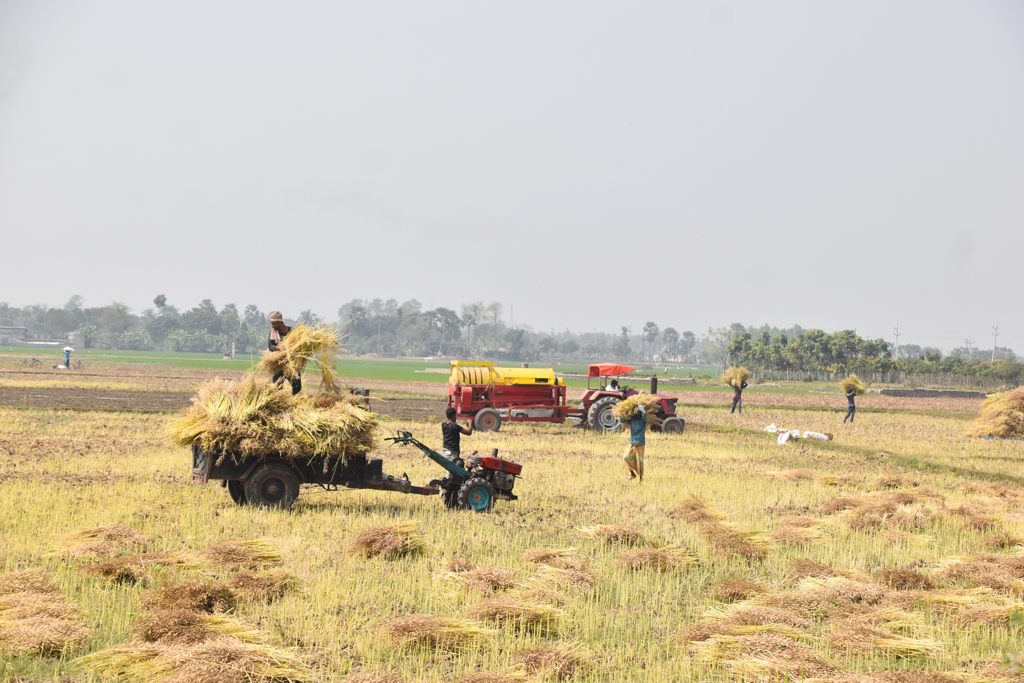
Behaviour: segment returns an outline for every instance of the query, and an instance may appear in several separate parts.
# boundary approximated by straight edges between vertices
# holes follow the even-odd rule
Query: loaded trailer
[[[551,422],[560,424],[572,419],[583,427],[605,432],[618,430],[621,425],[612,410],[617,403],[640,392],[628,386],[619,386],[618,380],[633,371],[636,367],[614,364],[591,364],[588,368],[588,385],[579,407],[567,403],[567,387],[551,368],[498,368],[488,361],[451,361],[448,396],[448,407],[456,408],[457,418],[472,420],[476,429],[498,432],[503,421]],[[668,433],[682,433],[686,422],[676,414],[677,397],[658,395],[657,377],[650,377],[650,393],[659,397],[658,417],[662,422],[661,431]]]

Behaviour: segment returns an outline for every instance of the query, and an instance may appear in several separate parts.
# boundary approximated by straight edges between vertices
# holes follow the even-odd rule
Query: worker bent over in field
[[[856,409],[855,402],[856,393],[852,387],[847,391],[846,395],[848,402],[848,411],[843,422],[845,424],[849,420],[851,424],[853,423]]]
[[[642,484],[644,473],[645,434],[647,425],[647,413],[643,406],[637,405],[638,413],[634,418],[627,420],[619,418],[621,424],[628,425],[630,430],[629,445],[623,457],[629,472],[631,480],[638,478]]]
[[[442,446],[443,450],[451,454],[453,460],[459,457],[461,452],[460,443],[461,435],[471,435],[473,432],[473,425],[471,421],[467,421],[468,429],[461,426],[455,419],[457,412],[453,406],[446,409],[446,419],[442,423],[441,428],[443,440]]]
[[[271,325],[271,329],[268,340],[268,350],[272,352],[277,351],[279,343],[290,333],[292,328],[284,324],[283,317],[279,311],[275,311],[270,314],[269,319]],[[293,396],[297,394],[301,391],[302,385],[301,376],[290,381]],[[281,385],[285,379],[283,372],[278,372],[271,377],[274,384]]]
[[[744,381],[740,386],[734,388],[734,394],[732,406],[730,413],[731,414],[737,411],[742,414],[742,390],[748,387],[748,383]]]

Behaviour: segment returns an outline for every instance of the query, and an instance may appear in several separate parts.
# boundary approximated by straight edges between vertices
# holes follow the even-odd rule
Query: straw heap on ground
[[[981,407],[981,414],[970,431],[970,435],[1003,438],[1024,438],[1024,387],[1020,387],[1010,391],[992,395],[986,398]]]

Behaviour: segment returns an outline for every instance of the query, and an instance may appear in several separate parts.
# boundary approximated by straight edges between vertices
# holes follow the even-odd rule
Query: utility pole
[[[995,360],[996,346],[998,335],[998,322],[997,325],[993,327],[993,339],[994,337],[992,355],[991,359],[993,363]]]
[[[899,324],[897,323],[895,330],[896,345],[895,352],[896,360],[899,361],[899,339],[900,335],[899,328]]]
[[[971,339],[965,339],[965,346],[967,353],[967,358],[966,360],[970,361],[972,356],[971,348],[972,344]]]

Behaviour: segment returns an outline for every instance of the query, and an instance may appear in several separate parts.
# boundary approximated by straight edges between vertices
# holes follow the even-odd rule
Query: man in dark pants
[[[271,329],[268,340],[268,350],[272,352],[277,351],[280,343],[292,329],[284,324],[283,317],[279,311],[275,311],[270,314],[269,319],[271,325]],[[290,381],[293,395],[299,394],[302,387],[301,376]],[[285,379],[283,373],[279,372],[273,375],[272,380],[273,384],[281,384]]]
[[[452,455],[452,460],[457,459],[460,455],[461,450],[460,443],[461,435],[471,435],[473,432],[473,423],[468,421],[468,429],[461,426],[456,420],[457,410],[453,407],[446,408],[446,419],[442,423],[441,428],[443,439],[442,449]]]
[[[734,387],[734,394],[732,406],[730,413],[731,414],[738,410],[741,415],[742,413],[742,390],[748,387],[748,383],[744,381],[741,386]]]
[[[851,424],[853,423],[856,409],[855,404],[855,392],[852,388],[847,391],[846,395],[848,402],[848,411],[844,419],[844,424],[849,420]]]

